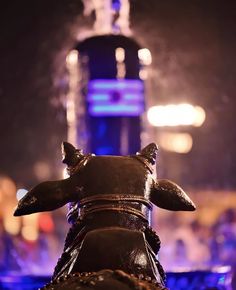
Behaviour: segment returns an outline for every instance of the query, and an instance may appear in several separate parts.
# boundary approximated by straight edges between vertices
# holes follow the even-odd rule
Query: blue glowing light
[[[104,101],[108,101],[112,100],[112,92],[108,92],[106,93],[98,93],[88,94],[87,99],[89,102]],[[124,92],[122,95],[122,99],[125,101],[129,101],[133,102],[139,101],[143,101],[143,94],[139,93],[128,93]]]
[[[232,283],[231,279],[227,279],[227,277],[231,277],[231,272],[222,273],[212,272],[210,269],[209,271],[177,272],[167,272],[167,281],[166,286],[170,289],[181,290],[186,289],[190,290],[203,289],[211,289],[228,290],[232,290]],[[0,289],[13,290],[19,289],[22,290],[32,290],[37,289],[41,287],[50,281],[50,276],[24,275],[9,273],[0,274]],[[110,148],[101,147],[101,153],[107,152]]]
[[[135,90],[143,90],[143,82],[140,80],[120,79],[98,79],[96,80],[91,80],[89,83],[89,90],[99,90],[103,89],[108,90],[106,89],[117,90],[115,89],[124,90],[128,89]]]
[[[223,275],[219,277],[218,284],[220,285],[224,285],[225,283],[226,278],[225,275]]]
[[[121,116],[119,115],[126,116],[135,116],[140,115],[143,111],[143,106],[134,104],[132,105],[124,104],[118,105],[110,104],[107,104],[103,105],[95,105],[90,107],[89,109],[89,113],[93,116],[102,116],[100,115],[107,116],[112,116],[110,115],[117,116]]]
[[[232,270],[225,271],[225,273],[219,272],[215,269],[210,269],[208,270],[204,270],[184,272],[171,272],[167,273],[167,287],[170,289],[182,290],[183,289],[193,290],[200,289],[213,289],[232,290],[231,286],[232,284]]]
[[[118,11],[120,10],[121,4],[119,0],[113,0],[112,2],[112,6],[113,10]]]
[[[138,116],[144,112],[144,92],[143,82],[139,80],[130,80],[126,79],[120,80],[114,79],[110,80],[99,79],[95,80],[91,80],[88,85],[88,93],[87,97],[88,107],[88,111],[91,116]]]
[[[124,99],[128,101],[128,100],[131,101],[143,101],[143,94],[139,93],[124,93]]]
[[[87,100],[92,102],[95,101],[93,102],[98,101],[108,101],[110,99],[110,95],[107,93],[92,93],[94,94],[89,93],[87,96]]]
[[[96,155],[110,155],[114,154],[114,148],[111,146],[101,146],[97,148],[95,152]]]
[[[40,288],[50,281],[50,276],[45,276],[27,275],[23,275],[12,272],[8,272],[10,273],[5,273],[0,275],[0,289],[11,290],[32,290]]]

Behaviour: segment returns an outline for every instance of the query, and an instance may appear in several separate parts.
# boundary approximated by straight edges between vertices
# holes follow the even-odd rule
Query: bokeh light
[[[35,175],[40,181],[43,180],[49,179],[50,177],[51,172],[50,167],[48,163],[44,161],[39,161],[35,163],[33,168]]]
[[[35,241],[38,239],[39,231],[39,222],[38,222],[40,213],[39,215],[38,213],[35,214],[27,215],[22,217],[23,225],[21,231],[22,237],[26,240],[31,241]]]
[[[198,127],[204,123],[206,116],[204,109],[198,106],[194,106],[186,103],[180,104],[170,104],[163,106],[154,106],[150,108],[147,112],[147,118],[151,125],[159,127],[170,126],[186,126],[190,125]]]
[[[150,50],[146,48],[143,48],[138,51],[138,56],[141,64],[146,65],[150,65],[152,62],[152,58]]]
[[[120,47],[118,47],[115,51],[115,55],[117,62],[124,62],[125,58],[125,52],[124,48]]]
[[[74,66],[73,65],[77,64],[78,60],[78,52],[77,50],[74,50],[70,51],[66,58],[66,62],[68,66],[70,65]]]
[[[192,149],[193,141],[193,140],[190,134],[188,133],[179,133],[168,132],[164,133],[161,133],[158,138],[159,142],[159,144],[164,150],[177,153],[187,153]]]

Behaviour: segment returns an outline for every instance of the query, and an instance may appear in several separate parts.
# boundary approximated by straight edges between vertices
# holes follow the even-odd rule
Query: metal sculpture
[[[96,156],[92,154],[84,155],[82,151],[77,149],[69,143],[63,142],[63,163],[67,164],[67,170],[70,177],[59,181],[43,182],[32,189],[20,200],[14,215],[17,216],[56,209],[69,203],[68,221],[72,224],[66,239],[63,253],[56,266],[51,282],[42,289],[72,289],[165,289],[165,274],[156,256],[160,248],[160,241],[158,235],[149,227],[150,215],[153,205],[169,210],[193,211],[196,207],[191,200],[179,186],[168,180],[156,180],[153,174],[158,150],[156,144],[151,143],[135,155],[127,156]]]

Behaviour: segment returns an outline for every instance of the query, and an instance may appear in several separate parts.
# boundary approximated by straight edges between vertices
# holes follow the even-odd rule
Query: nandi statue
[[[92,154],[84,155],[82,151],[64,141],[63,146],[63,161],[67,166],[69,178],[63,180],[44,182],[31,189],[19,202],[14,214],[16,216],[24,215],[38,212],[54,210],[69,203],[68,221],[72,224],[66,239],[63,253],[56,266],[50,283],[41,289],[56,290],[96,289],[103,290],[114,289],[118,290],[139,289],[155,290],[165,289],[165,275],[162,267],[156,257],[160,247],[160,241],[157,235],[150,227],[150,215],[153,205],[169,210],[195,211],[195,205],[181,188],[169,180],[156,180],[153,175],[158,150],[156,144],[152,143],[134,155],[128,156],[96,156]]]

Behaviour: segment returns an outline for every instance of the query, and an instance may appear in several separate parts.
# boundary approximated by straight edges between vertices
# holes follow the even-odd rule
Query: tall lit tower
[[[69,90],[67,101],[68,141],[73,143],[80,147],[99,155],[108,154],[114,155],[135,153],[140,147],[140,138],[142,127],[141,117],[144,111],[145,106],[144,95],[144,83],[142,77],[143,62],[142,59],[142,50],[138,43],[130,36],[130,31],[128,23],[129,9],[129,1],[107,1],[96,1],[92,1],[96,17],[93,33],[87,34],[90,36],[79,42],[74,49],[67,57],[67,66],[69,74]],[[92,10],[91,5],[88,9]]]

